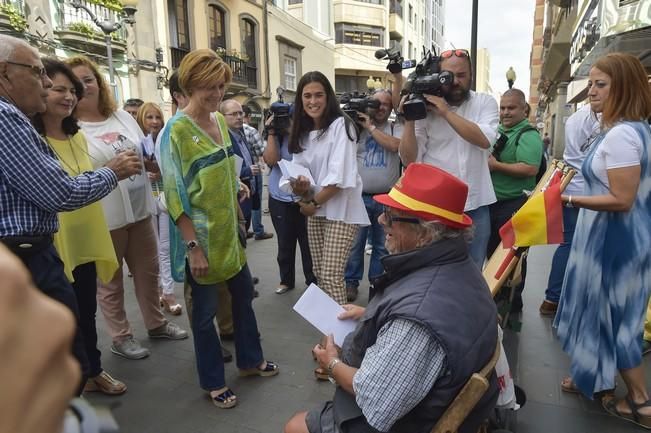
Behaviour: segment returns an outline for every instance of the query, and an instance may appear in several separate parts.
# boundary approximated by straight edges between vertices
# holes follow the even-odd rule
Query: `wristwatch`
[[[191,241],[187,241],[185,245],[186,247],[186,251],[189,252],[196,248],[198,246],[198,242],[195,240],[189,240]]]

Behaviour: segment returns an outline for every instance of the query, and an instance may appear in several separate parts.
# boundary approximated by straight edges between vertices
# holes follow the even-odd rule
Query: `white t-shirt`
[[[612,169],[628,167],[640,165],[643,151],[643,144],[639,135],[634,128],[624,123],[621,123],[616,125],[606,133],[606,135],[599,145],[595,152],[591,167],[598,179],[607,187],[609,186],[607,170]]]
[[[321,137],[317,137],[321,131],[312,131],[299,141],[303,151],[293,155],[293,162],[308,168],[316,183],[315,192],[319,192],[325,186],[334,185],[342,189],[317,210],[315,215],[325,217],[329,220],[345,222],[351,224],[366,225],[370,224],[367,212],[361,196],[362,192],[362,181],[357,169],[356,153],[357,147],[355,140],[351,140],[346,133],[344,117],[340,117],[333,121],[325,133]],[[356,137],[353,130],[351,136]]]
[[[570,183],[566,188],[564,193],[570,195],[579,195],[583,194],[584,186],[584,181],[581,169],[583,162],[595,139],[599,135],[600,129],[600,124],[599,119],[592,111],[589,104],[586,104],[570,116],[565,123],[565,142],[563,158],[567,164],[574,168],[576,172]]]
[[[463,139],[450,125],[446,120],[430,111],[426,118],[415,122],[415,131],[418,150],[417,161],[429,164],[442,169],[457,177],[468,185],[469,190],[465,207],[465,211],[473,210],[496,201],[488,166],[488,158],[490,154],[490,149],[483,149]],[[498,120],[498,104],[492,96],[471,91],[469,98],[460,107],[450,106],[449,109],[465,119],[477,124],[489,143],[494,143],[497,137]]]
[[[121,150],[136,150],[142,161],[142,152],[141,145],[144,135],[137,123],[130,114],[122,110],[118,110],[103,122],[78,122],[86,137],[93,166],[96,169],[103,166]],[[113,230],[144,219],[152,215],[155,210],[150,184],[146,175],[143,164],[142,174],[130,177],[119,182],[117,188],[101,200],[109,230]]]

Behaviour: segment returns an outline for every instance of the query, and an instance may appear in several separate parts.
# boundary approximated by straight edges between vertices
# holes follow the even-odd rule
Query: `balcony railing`
[[[236,83],[245,85],[250,88],[257,89],[257,67],[248,64],[249,62],[234,56],[224,55],[223,60],[228,64],[232,71],[233,77],[233,81]]]
[[[93,31],[94,35],[103,40],[104,35],[94,22],[90,18],[87,12],[82,9],[77,9],[70,5],[67,1],[60,2],[59,11],[58,30],[67,31],[72,25],[72,29],[87,28]],[[80,3],[91,10],[96,17],[101,21],[107,20],[113,22],[118,22],[120,18],[120,13],[95,2],[80,0]],[[126,40],[127,35],[124,27],[112,33],[113,40]]]
[[[190,51],[189,49],[174,47],[170,47],[171,53],[171,57],[170,55],[172,67],[174,69],[178,68],[182,60]]]

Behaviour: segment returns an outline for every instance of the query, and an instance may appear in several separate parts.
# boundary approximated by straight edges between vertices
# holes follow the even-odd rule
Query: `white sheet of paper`
[[[305,167],[294,162],[281,159],[278,163],[278,165],[282,173],[283,177],[291,180],[295,180],[301,175],[306,177],[310,181],[310,185],[314,186],[315,182],[309,170]]]
[[[331,298],[317,286],[311,283],[294,306],[293,309],[325,335],[333,334],[335,343],[341,347],[346,336],[355,329],[358,321],[352,320],[341,320],[337,318],[338,314],[344,311],[343,307]]]
[[[235,167],[236,175],[237,179],[238,177],[239,179],[243,164],[243,158],[236,154],[233,154]]]

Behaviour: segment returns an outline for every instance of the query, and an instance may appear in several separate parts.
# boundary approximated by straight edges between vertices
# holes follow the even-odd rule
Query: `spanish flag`
[[[526,247],[534,245],[551,244],[556,244],[563,241],[562,222],[562,207],[560,195],[561,175],[558,170],[550,180],[547,188],[540,193],[535,194],[500,228],[499,232],[505,248],[520,247]]]

